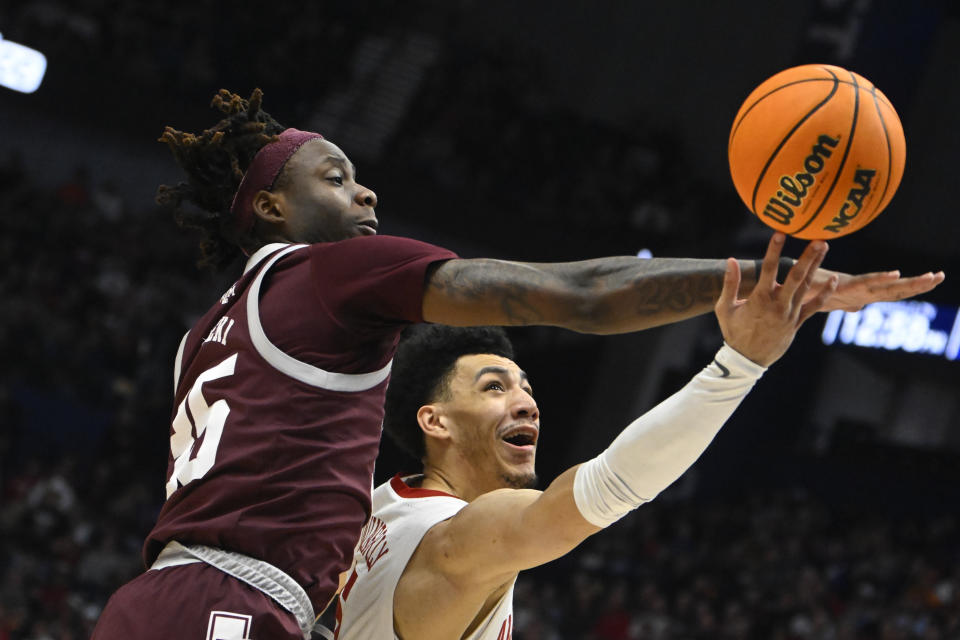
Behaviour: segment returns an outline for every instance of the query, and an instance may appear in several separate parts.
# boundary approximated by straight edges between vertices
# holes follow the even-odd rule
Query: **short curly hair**
[[[416,417],[420,407],[447,396],[457,360],[463,356],[477,354],[492,354],[514,360],[514,349],[505,331],[499,327],[454,327],[442,325],[415,325],[405,330],[394,358],[390,383],[386,392],[384,430],[399,447],[421,462],[425,455],[425,440]]]

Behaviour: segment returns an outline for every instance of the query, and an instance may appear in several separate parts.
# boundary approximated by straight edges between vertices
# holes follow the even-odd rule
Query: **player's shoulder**
[[[468,507],[458,514],[461,518],[487,517],[492,514],[503,513],[524,508],[540,498],[543,492],[536,489],[501,488],[481,494],[469,503]]]
[[[372,498],[372,511],[366,527],[382,531],[385,537],[404,547],[409,543],[415,545],[408,548],[411,553],[425,533],[437,524],[453,517],[468,504],[459,498],[443,492],[422,489],[408,486],[399,474],[389,481],[379,486],[374,490]]]
[[[348,255],[372,258],[376,256],[384,256],[416,254],[429,254],[444,253],[454,255],[448,249],[426,242],[407,237],[384,235],[362,236],[332,242],[316,243],[309,245],[310,254],[318,257]]]
[[[380,234],[368,236],[359,236],[332,242],[322,242],[310,244],[311,250],[320,251],[366,250],[373,248],[398,247],[427,247],[442,248],[427,242],[407,237]]]

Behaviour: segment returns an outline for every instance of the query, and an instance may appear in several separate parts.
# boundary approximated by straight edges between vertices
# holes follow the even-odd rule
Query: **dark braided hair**
[[[383,430],[404,451],[419,461],[425,456],[425,440],[417,419],[417,412],[421,406],[447,398],[456,363],[461,356],[477,354],[493,354],[514,360],[513,347],[505,331],[499,327],[458,327],[424,324],[411,326],[404,330],[393,361],[391,379],[386,392]]]
[[[158,141],[166,143],[171,150],[176,161],[186,173],[188,180],[174,186],[162,185],[157,189],[156,201],[160,206],[173,210],[174,218],[180,227],[201,231],[199,267],[203,268],[222,269],[238,256],[241,246],[252,241],[252,237],[237,237],[230,209],[233,197],[245,172],[259,150],[278,136],[286,128],[261,109],[262,91],[257,87],[248,100],[222,88],[210,104],[226,116],[213,126],[199,134],[187,133],[167,126]],[[183,207],[184,200],[194,207]]]

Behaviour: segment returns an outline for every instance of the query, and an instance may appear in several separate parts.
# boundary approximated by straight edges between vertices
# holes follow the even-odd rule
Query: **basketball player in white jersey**
[[[736,299],[741,273],[736,261],[729,259],[722,292],[714,309],[725,341],[713,361],[678,392],[628,426],[601,455],[562,474],[543,492],[532,490],[540,417],[527,376],[513,361],[510,343],[500,329],[458,329],[432,325],[400,344],[386,401],[385,430],[424,463],[422,475],[395,478],[374,490],[372,514],[355,549],[353,567],[340,595],[337,616],[338,640],[450,640],[507,640],[512,637],[512,590],[518,572],[563,556],[584,540],[656,496],[693,464],[767,367],[783,355],[801,324],[824,305],[837,281],[806,303],[802,302],[826,250],[825,242],[810,243],[781,286],[775,279],[781,244],[771,242],[756,286],[747,299]]]

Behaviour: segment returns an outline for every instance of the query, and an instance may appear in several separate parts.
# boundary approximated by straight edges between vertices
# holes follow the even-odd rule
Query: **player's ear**
[[[282,194],[272,192],[265,190],[260,190],[254,197],[252,203],[253,211],[255,216],[267,222],[276,224],[284,220],[284,203]]]
[[[421,429],[427,437],[443,439],[449,438],[449,432],[446,428],[442,408],[435,404],[421,406],[417,413],[417,419]]]

